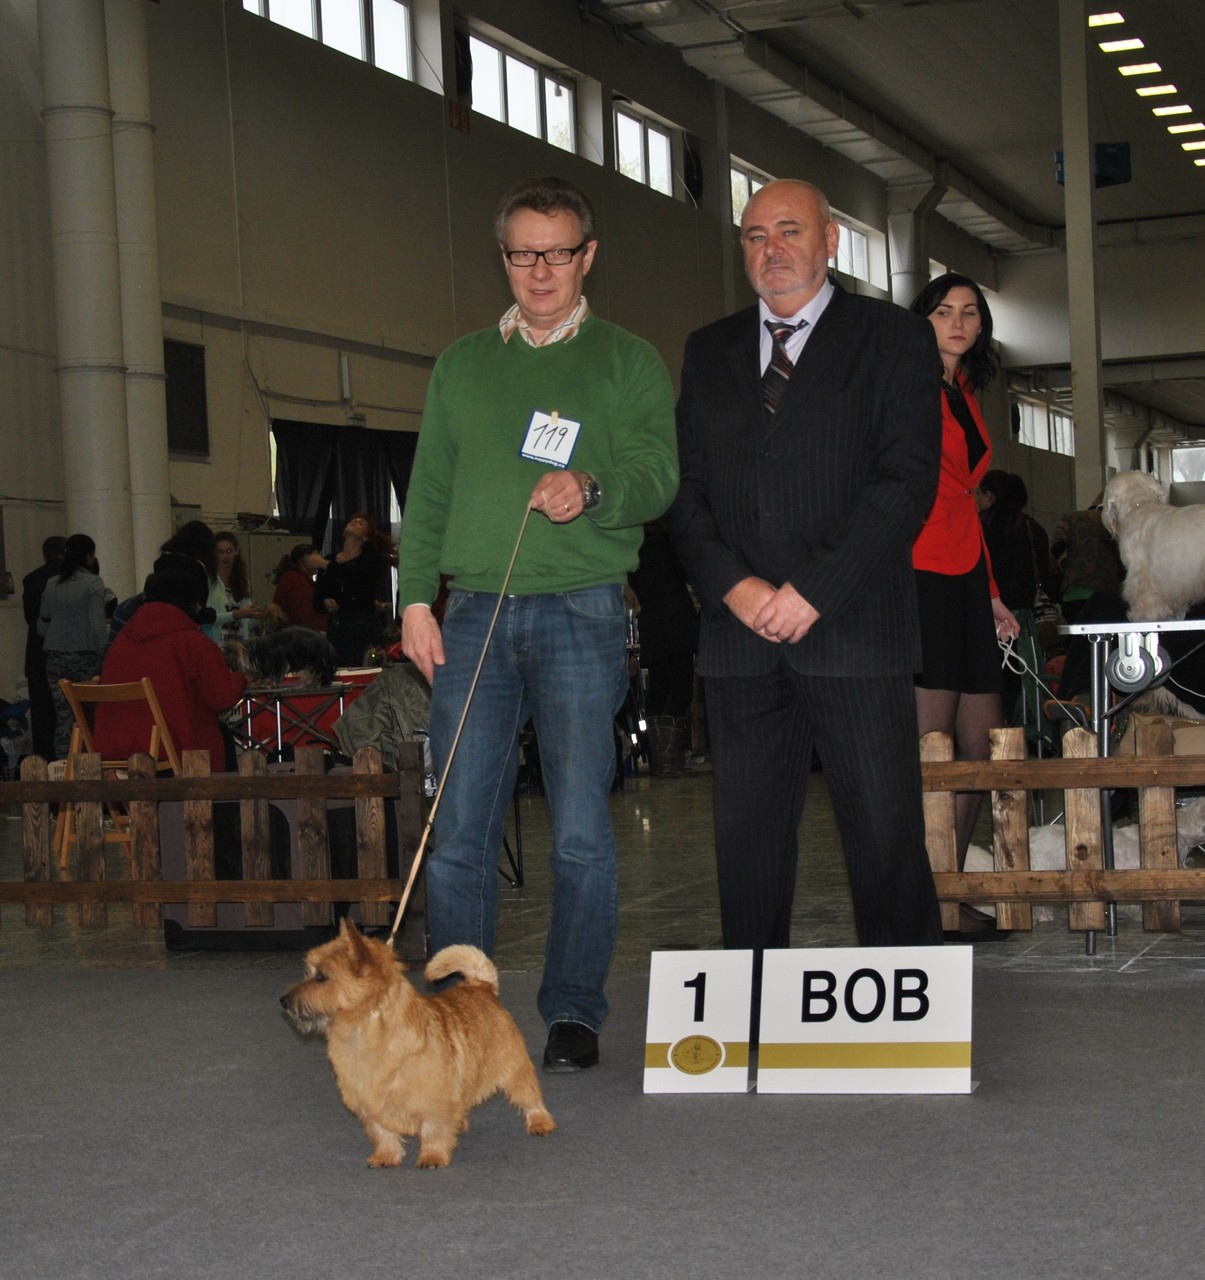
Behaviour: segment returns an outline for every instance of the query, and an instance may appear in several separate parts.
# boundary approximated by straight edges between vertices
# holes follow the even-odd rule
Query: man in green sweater
[[[431,746],[443,786],[427,877],[429,930],[433,949],[462,942],[492,951],[497,907],[497,861],[518,767],[517,734],[530,716],[535,726],[553,825],[553,907],[538,1007],[549,1029],[544,1069],[574,1072],[598,1063],[598,1035],[608,1010],[603,989],[616,938],[617,860],[607,801],[616,760],[613,721],[627,689],[623,582],[637,562],[643,523],[663,513],[676,492],[678,477],[672,388],[664,364],[651,346],[592,314],[581,289],[597,250],[593,207],[582,191],[561,179],[527,180],[503,199],[494,228],[515,302],[497,325],[457,341],[439,359],[430,382],[402,526],[399,579],[404,651],[432,683]],[[527,510],[531,508],[492,639],[485,648],[499,593]],[[443,573],[452,579],[442,631],[430,611]],[[484,663],[449,771],[448,756],[484,648]]]

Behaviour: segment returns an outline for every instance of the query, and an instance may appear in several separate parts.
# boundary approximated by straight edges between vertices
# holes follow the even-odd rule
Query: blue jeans
[[[612,584],[553,595],[505,597],[450,770],[446,764],[498,597],[452,589],[442,630],[447,665],[436,669],[430,715],[430,741],[438,775],[447,777],[436,816],[434,849],[427,867],[428,918],[432,949],[465,942],[493,952],[504,823],[518,773],[517,733],[531,717],[538,737],[545,789],[552,815],[554,883],[551,920],[538,1007],[546,1023],[573,1021],[599,1031],[608,1010],[603,988],[614,948],[617,916],[617,862],[607,800],[615,768],[614,719],[626,691],[625,613],[621,587]]]

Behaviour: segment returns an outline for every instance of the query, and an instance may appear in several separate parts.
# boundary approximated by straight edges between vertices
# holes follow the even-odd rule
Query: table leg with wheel
[[[1059,635],[1086,637],[1091,643],[1091,725],[1097,736],[1099,754],[1103,758],[1110,754],[1111,721],[1145,690],[1165,681],[1174,667],[1197,651],[1200,645],[1173,661],[1158,640],[1163,632],[1205,631],[1205,620],[1160,622],[1066,624],[1059,627]],[[1111,805],[1112,790],[1100,791],[1102,862],[1106,871],[1115,869]],[[1116,902],[1108,902],[1106,906],[1106,928],[1109,937],[1115,936],[1117,931]],[[1087,954],[1095,954],[1095,932],[1086,931]],[[1116,690],[1121,696],[1114,706],[1108,707],[1109,689]]]

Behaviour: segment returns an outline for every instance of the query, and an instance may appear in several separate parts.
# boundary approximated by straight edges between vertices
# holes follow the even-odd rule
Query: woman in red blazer
[[[991,346],[992,319],[979,285],[963,275],[945,274],[930,282],[913,303],[910,310],[931,320],[942,363],[942,452],[937,496],[912,549],[919,601],[923,666],[916,687],[919,732],[941,731],[954,737],[957,759],[988,759],[988,730],[1003,724],[1001,655],[996,640],[1017,636],[1019,624],[998,596],[973,493],[991,464],[991,443],[973,392],[988,384],[999,362]],[[957,865],[962,868],[981,800],[981,792],[956,794]],[[962,929],[983,938],[993,930],[991,918],[964,905]]]

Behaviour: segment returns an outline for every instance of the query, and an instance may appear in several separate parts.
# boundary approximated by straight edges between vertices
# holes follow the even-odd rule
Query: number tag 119
[[[644,1081],[644,1093],[692,1093],[747,1092],[751,1086],[749,1075],[749,1036],[751,1011],[753,951],[713,951],[652,952],[651,961]]]
[[[569,466],[581,427],[581,422],[561,417],[557,410],[547,414],[539,411],[534,411],[520,451],[520,457],[563,469]]]

